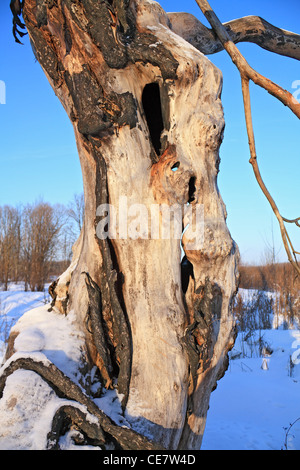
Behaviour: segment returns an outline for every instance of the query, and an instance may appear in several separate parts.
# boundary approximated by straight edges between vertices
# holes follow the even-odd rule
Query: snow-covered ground
[[[264,339],[273,350],[272,356],[264,358],[258,357],[234,359],[230,361],[229,367],[225,375],[219,382],[216,390],[212,393],[202,449],[223,450],[278,450],[285,448],[286,430],[300,415],[300,367],[297,363],[300,357],[297,352],[300,348],[300,330],[263,330]],[[288,437],[288,450],[295,449],[300,450],[300,421],[292,427]],[[241,350],[240,342],[243,335],[239,334],[234,350]],[[291,355],[295,362],[291,370],[290,359]]]
[[[207,450],[279,450],[284,448],[300,450],[300,420],[296,421],[300,417],[300,330],[269,329],[255,332],[251,345],[245,342],[245,334],[239,333],[233,351],[228,370],[225,375],[218,383],[217,389],[212,393],[202,449]],[[72,325],[72,319],[53,313],[48,313],[48,306],[44,304],[48,296],[44,293],[23,292],[21,285],[11,285],[9,292],[0,291],[0,323],[1,329],[0,346],[6,329],[14,325],[21,316],[20,329],[24,328],[24,333],[18,337],[16,344],[17,350],[23,353],[34,344],[37,356],[45,353],[44,360],[50,360],[63,370],[76,378],[75,361],[79,358],[82,338],[75,336],[76,332]],[[43,412],[34,408],[33,413],[40,413],[36,428],[32,430],[26,421],[27,429],[20,433],[17,448],[32,448],[29,440],[36,439],[36,448],[42,447],[46,436],[45,423],[49,423],[48,415],[53,417],[53,409],[61,405],[61,401],[52,395],[47,385],[41,381],[38,388],[37,400],[47,400],[48,405]],[[6,386],[10,401],[7,405],[12,407],[16,422],[11,423],[12,411],[6,414],[5,407],[0,408],[1,420],[7,420],[7,425],[16,430],[22,422],[22,408],[13,407],[11,391],[14,386],[13,376],[10,376]],[[104,397],[98,400],[98,405],[117,422],[121,420],[119,401],[112,390]],[[259,357],[258,347],[252,345],[260,337],[272,352],[271,356]],[[26,387],[36,387],[36,374],[29,371],[18,371],[14,374],[24,374]],[[16,448],[16,443],[3,436],[0,440],[0,449],[10,450]],[[70,435],[60,444],[66,449],[74,449]],[[0,347],[0,364],[5,349]],[[34,314],[22,314],[34,308]],[[296,420],[294,425],[286,435],[288,427]],[[59,346],[64,343],[63,357]],[[47,345],[43,332],[47,330]],[[13,396],[18,399],[16,390]],[[68,334],[73,336],[71,342]],[[23,407],[31,405],[23,403]]]
[[[24,292],[24,288],[23,283],[10,283],[8,292],[0,289],[0,363],[1,365],[3,355],[5,351],[5,346],[4,341],[10,329],[25,312],[37,307],[44,305],[49,301],[49,296],[46,285],[45,292]]]

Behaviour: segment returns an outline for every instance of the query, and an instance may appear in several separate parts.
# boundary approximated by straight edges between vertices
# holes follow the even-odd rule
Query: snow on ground
[[[5,338],[8,334],[10,329],[25,312],[49,302],[49,295],[46,287],[44,292],[24,292],[24,288],[23,283],[10,283],[8,292],[0,290],[0,363],[1,365],[3,355],[5,351],[5,346],[4,342]]]
[[[284,448],[300,450],[300,420],[294,424],[286,437],[287,428],[300,417],[300,330],[269,329],[256,332],[251,345],[245,343],[245,333],[239,333],[231,356],[229,367],[225,375],[218,383],[217,389],[212,393],[202,448],[204,450],[279,450]],[[23,355],[34,349],[33,355],[40,360],[50,360],[74,380],[76,381],[77,363],[80,359],[81,349],[83,340],[73,323],[72,315],[67,317],[48,311],[49,305],[44,304],[48,294],[40,293],[24,292],[21,285],[11,285],[8,292],[0,291],[0,340],[4,340],[5,326],[10,327],[19,320],[17,328],[22,331],[15,344],[18,354]],[[1,428],[9,430],[7,434],[0,433],[0,449],[36,449],[43,448],[54,412],[63,402],[42,379],[33,372],[20,370],[15,372],[7,381],[0,404]],[[120,402],[115,392],[110,390],[104,397],[97,400],[97,404],[118,423],[126,426],[126,421],[121,416]],[[272,351],[270,356],[260,357],[254,342],[260,336]],[[60,443],[64,449],[77,449],[68,433]],[[24,417],[29,406],[37,419],[28,421]],[[33,405],[32,394],[36,394]],[[15,385],[17,378],[18,390]],[[0,349],[0,363],[2,362]]]
[[[296,422],[287,434],[288,429],[300,416],[300,330],[295,328],[291,329],[284,329],[284,318],[280,316],[271,316],[272,329],[264,330],[255,330],[249,338],[249,332],[239,332],[234,347],[230,354],[230,360],[229,367],[225,375],[218,383],[217,388],[211,395],[206,428],[202,445],[202,449],[221,450],[279,450],[286,448],[290,450],[300,450],[300,420]],[[240,289],[239,292],[246,303],[259,294],[253,290]],[[260,353],[259,348],[260,341],[266,348],[265,355]],[[276,294],[268,292],[264,295],[276,301]],[[272,351],[271,356],[266,355],[268,348]]]
[[[14,344],[15,354],[1,367],[4,371],[10,361],[22,357],[29,357],[44,364],[53,363],[74,381],[77,382],[79,364],[82,355],[83,337],[77,329],[72,314],[65,316],[49,310],[49,303],[45,305],[45,293],[21,292],[19,286],[14,285],[8,292],[0,292],[3,325],[6,321],[14,323],[11,331],[15,331],[17,335]],[[0,405],[0,450],[37,450],[46,448],[47,434],[51,428],[52,419],[57,409],[64,404],[64,400],[59,399],[47,383],[37,374],[31,371],[23,370],[18,370],[11,375],[7,379]]]
[[[29,292],[22,291],[22,286],[12,285],[8,292],[0,291],[0,336],[3,345],[0,357],[0,376],[10,362],[21,357],[29,357],[46,365],[52,363],[81,387],[82,376],[80,370],[84,342],[83,333],[78,330],[74,316],[71,312],[66,316],[54,311],[49,311],[50,304],[45,302],[48,296],[46,288],[45,293]],[[47,435],[50,430],[54,413],[63,405],[70,402],[58,397],[49,385],[37,374],[28,370],[17,370],[7,378],[0,404],[0,450],[42,450],[46,448],[47,442]],[[112,390],[107,392],[103,397],[95,400],[98,406],[119,425],[130,426],[128,422],[123,418],[120,401],[116,391]],[[11,325],[11,332],[17,333],[14,343],[15,352],[8,361],[4,362],[4,338],[7,324]],[[76,431],[70,430],[60,441],[60,448],[66,450],[100,450],[100,448],[89,446],[77,446],[73,444],[72,435]],[[96,418],[88,414],[84,406],[74,402],[73,405],[85,412],[91,420]],[[93,380],[91,374],[90,379],[93,387]]]
[[[202,449],[221,450],[281,450],[285,443],[286,428],[300,416],[300,365],[295,364],[294,368],[290,371],[290,358],[294,353],[295,362],[300,345],[300,331],[294,330],[263,330],[264,338],[273,349],[272,355],[266,358],[256,357],[235,359],[230,361],[229,367],[225,375],[219,382],[216,390],[212,393],[203,442]],[[288,449],[295,449],[300,450],[300,426],[298,421],[291,430],[288,440]],[[234,349],[239,349],[240,333]]]

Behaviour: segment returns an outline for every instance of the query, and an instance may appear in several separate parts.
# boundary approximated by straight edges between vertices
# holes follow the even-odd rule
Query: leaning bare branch
[[[250,154],[251,156],[250,161],[257,181],[260,187],[267,199],[279,223],[282,238],[287,255],[289,260],[299,275],[300,273],[300,267],[297,262],[296,253],[293,247],[285,226],[283,217],[281,215],[275,202],[264,183],[258,166],[253,126],[251,110],[251,104],[249,86],[249,79],[242,77],[242,89],[244,101],[245,116],[249,142]]]
[[[196,0],[201,10],[211,25],[223,46],[230,56],[233,62],[237,67],[241,76],[245,115],[248,137],[250,153],[250,161],[257,181],[263,193],[267,199],[278,221],[284,246],[288,259],[293,266],[297,274],[300,275],[300,267],[298,263],[296,255],[299,254],[294,248],[286,229],[284,222],[294,222],[298,227],[300,218],[292,220],[284,219],[281,215],[275,202],[267,188],[263,180],[258,166],[252,118],[251,109],[251,103],[249,85],[249,80],[262,87],[290,108],[299,119],[300,117],[300,104],[295,100],[291,94],[252,69],[231,39],[225,27],[220,21],[206,0]]]

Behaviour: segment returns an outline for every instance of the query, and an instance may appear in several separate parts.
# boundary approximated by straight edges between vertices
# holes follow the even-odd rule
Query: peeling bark
[[[101,291],[97,285],[90,277],[88,273],[83,273],[86,277],[86,284],[88,292],[89,302],[87,314],[87,319],[90,323],[91,329],[90,329],[97,352],[97,356],[96,363],[104,380],[106,388],[112,388],[112,366],[109,353],[109,349],[105,335],[102,313],[102,308]]]

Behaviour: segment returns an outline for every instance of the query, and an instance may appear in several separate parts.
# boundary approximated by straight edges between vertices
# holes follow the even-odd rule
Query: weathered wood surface
[[[100,368],[108,386],[112,377],[118,378],[119,390],[124,396],[123,405],[129,415],[148,420],[148,433],[164,447],[198,449],[201,445],[210,393],[227,366],[227,353],[234,341],[234,326],[231,305],[237,284],[237,266],[238,250],[226,226],[226,210],[217,186],[219,152],[224,126],[221,98],[222,78],[220,71],[201,53],[170,29],[170,19],[158,4],[149,0],[95,2],[91,0],[26,0],[23,14],[36,56],[73,124],[82,171],[85,196],[85,220],[81,235],[75,246],[72,267],[54,286],[53,307],[64,312],[75,311],[78,324],[85,333],[89,360]],[[135,210],[145,208],[148,216],[161,204],[202,208],[204,217],[203,240],[193,245],[193,227],[191,223],[184,233],[182,242],[186,257],[182,264],[180,238],[150,238],[150,221],[138,239],[129,238],[119,226],[112,240],[100,240],[96,233],[102,218],[96,213],[99,205],[108,203],[115,208],[117,220],[125,218],[124,196],[128,210],[128,225],[138,219]],[[111,357],[100,357],[105,343],[107,350]],[[100,324],[94,321],[98,304]],[[186,228],[187,220],[181,217],[182,231]],[[99,345],[91,332],[98,331]],[[189,270],[188,283],[185,268]]]
[[[223,23],[231,39],[234,43],[247,42],[253,43],[271,52],[300,60],[300,35],[277,27],[271,24],[262,18],[257,16],[252,15]],[[205,27],[194,15],[187,13],[167,13],[171,23],[171,29],[206,55],[213,54],[223,50],[223,46],[212,29]]]

